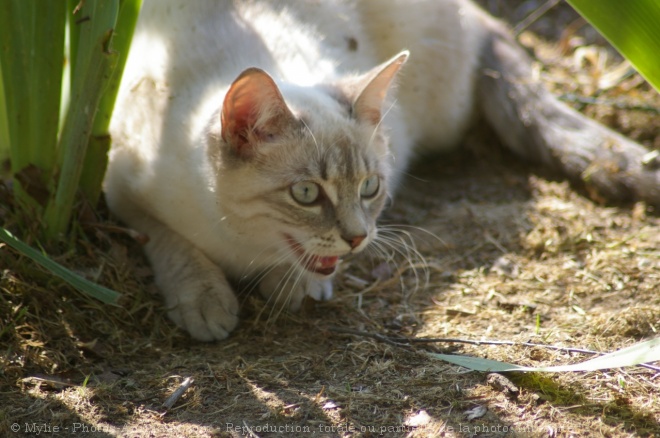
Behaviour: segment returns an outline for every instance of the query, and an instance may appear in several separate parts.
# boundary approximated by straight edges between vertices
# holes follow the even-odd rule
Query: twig
[[[660,109],[656,106],[648,105],[640,103],[631,103],[610,99],[603,99],[586,96],[582,96],[572,93],[560,95],[558,100],[588,105],[604,105],[624,110],[634,110],[654,113],[655,114],[660,114]]]
[[[171,409],[178,400],[193,383],[194,383],[194,379],[190,377],[187,377],[168,399],[164,402],[162,406],[167,409]]]
[[[394,337],[390,337],[383,335],[338,327],[329,327],[328,330],[332,332],[364,337],[371,338],[387,344],[399,347],[406,349],[410,349],[410,340],[406,338],[402,337],[398,338]]]
[[[413,344],[444,343],[458,343],[474,345],[498,345],[515,346],[536,347],[573,353],[578,353],[596,355],[604,355],[605,353],[591,350],[550,345],[524,342],[486,340],[474,340],[455,338],[409,338],[397,336],[396,337],[388,336],[339,327],[329,327],[328,331],[339,333],[370,338],[392,345],[408,349]],[[639,366],[650,369],[660,373],[660,367],[647,364],[639,364]]]

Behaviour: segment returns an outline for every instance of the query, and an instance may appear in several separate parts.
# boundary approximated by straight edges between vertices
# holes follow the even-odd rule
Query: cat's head
[[[381,122],[387,94],[397,73],[408,57],[405,52],[365,74],[314,87],[278,86],[268,74],[256,68],[245,70],[233,83],[226,94],[221,112],[221,122],[211,134],[214,144],[210,153],[217,172],[217,194],[226,226],[245,240],[245,248],[252,248],[255,264],[260,267],[282,263],[288,263],[322,276],[333,275],[340,257],[363,250],[377,235],[376,221],[386,201],[393,158],[390,153],[387,133]]]

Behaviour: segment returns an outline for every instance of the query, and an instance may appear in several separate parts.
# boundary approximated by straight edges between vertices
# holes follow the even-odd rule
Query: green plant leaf
[[[660,1],[654,0],[566,0],[585,18],[624,56],[628,59],[641,75],[660,92]]]
[[[0,226],[0,240],[4,242],[22,254],[28,257],[80,291],[108,304],[116,305],[121,295],[114,291],[89,281],[69,270],[33,248],[19,240],[8,231]]]
[[[118,57],[116,67],[108,84],[101,98],[92,128],[92,132],[90,137],[80,180],[80,187],[86,198],[92,205],[96,205],[101,191],[102,181],[106,170],[111,139],[109,132],[110,123],[125,64],[127,59],[134,31],[142,4],[142,0],[120,0],[119,13],[112,42],[112,51],[116,53]]]
[[[43,184],[47,183],[55,161],[55,148],[59,123],[59,111],[63,62],[64,58],[64,35],[66,2],[58,1],[44,1],[7,0],[2,3],[2,12],[0,16],[0,61],[4,88],[7,131],[11,152],[12,173],[15,174],[31,165],[37,166]],[[16,190],[20,203],[24,204],[26,191]]]
[[[86,0],[77,12],[79,16],[72,21],[72,25],[80,27],[72,76],[71,99],[66,120],[62,129],[58,148],[59,158],[54,174],[57,179],[57,190],[52,194],[45,211],[45,224],[47,237],[54,238],[65,232],[70,220],[74,201],[77,191],[93,121],[101,96],[111,77],[117,61],[117,55],[111,51],[111,43],[119,9],[119,0]]]
[[[531,372],[560,372],[591,371],[639,365],[648,362],[660,361],[660,338],[654,338],[587,361],[576,364],[546,367],[527,367],[493,360],[467,356],[428,353],[431,357],[455,364],[475,371],[496,372],[518,371]]]

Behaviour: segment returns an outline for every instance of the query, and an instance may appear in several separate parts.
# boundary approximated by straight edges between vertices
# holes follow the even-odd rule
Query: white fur
[[[309,93],[302,87],[335,82],[344,76],[367,71],[406,48],[412,55],[400,75],[397,93],[382,110],[394,160],[393,183],[407,165],[415,147],[452,148],[465,131],[473,112],[474,78],[486,17],[467,0],[293,1],[282,10],[267,1],[145,0],[124,75],[111,128],[114,143],[104,187],[111,210],[131,226],[148,234],[152,240],[146,248],[174,320],[198,339],[208,340],[225,338],[237,323],[237,302],[226,279],[265,270],[280,257],[281,232],[261,216],[263,206],[248,203],[250,198],[270,183],[257,174],[223,175],[224,186],[219,188],[214,165],[209,161],[207,130],[233,80],[247,67],[259,67],[273,76],[292,111],[307,110],[316,124],[317,137],[329,136],[344,125],[332,118],[338,103]],[[326,299],[331,296],[330,279],[296,275],[277,267],[262,279],[260,287],[278,295],[273,297],[276,302],[290,301],[295,308],[305,294]],[[305,250],[321,256],[345,255],[352,249],[334,232],[319,239],[303,235]],[[366,143],[372,141],[372,130],[352,133]],[[367,225],[369,237],[357,250],[362,249],[375,234],[375,228]],[[285,286],[291,293],[284,298],[277,289]],[[339,204],[339,195],[328,187],[329,195]],[[290,228],[289,233],[297,237],[302,231]],[[351,42],[357,42],[357,50],[351,50]]]

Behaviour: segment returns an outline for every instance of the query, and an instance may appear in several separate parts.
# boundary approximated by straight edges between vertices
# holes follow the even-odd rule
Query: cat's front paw
[[[323,278],[321,279],[308,275],[292,273],[289,267],[282,266],[274,268],[264,276],[259,285],[259,292],[268,302],[268,303],[276,308],[281,309],[287,308],[292,311],[296,311],[300,308],[304,298],[308,296],[318,301],[322,301],[331,299],[333,294],[332,278]]]
[[[179,326],[188,331],[192,338],[203,341],[211,341],[225,339],[238,323],[239,304],[230,285],[222,274],[214,270],[210,272],[198,273],[197,278],[189,278],[174,285],[162,287],[165,291],[169,317]]]

